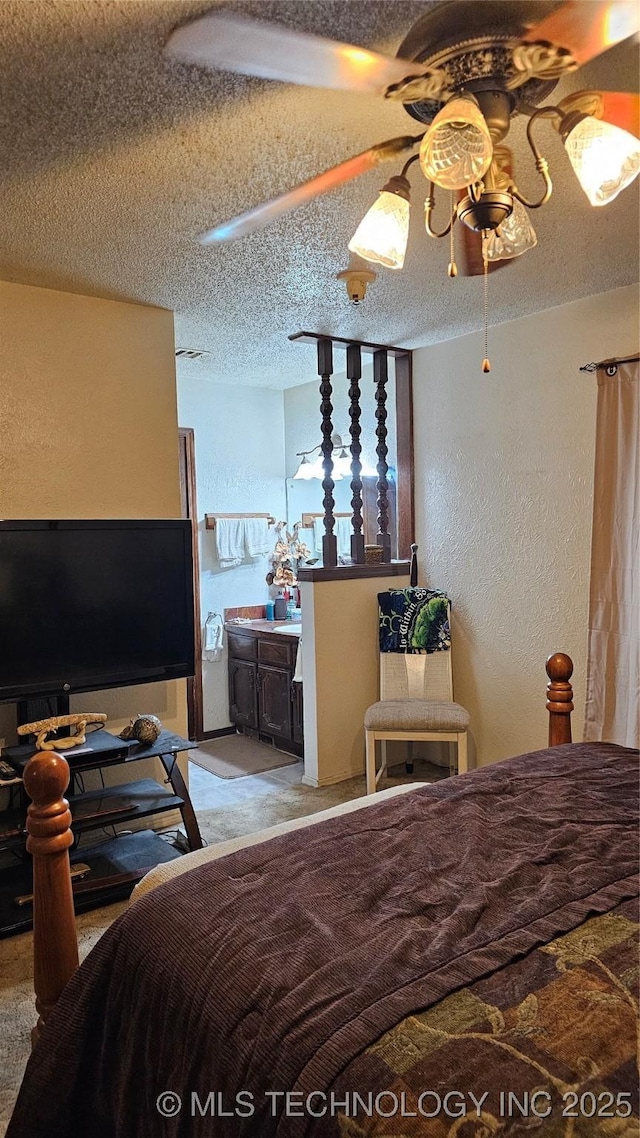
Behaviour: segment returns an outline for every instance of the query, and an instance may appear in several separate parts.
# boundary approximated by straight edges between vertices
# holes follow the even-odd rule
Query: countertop
[[[277,628],[283,627],[288,629],[298,625],[300,621],[290,621],[286,620],[272,621],[264,619],[258,619],[254,620],[244,621],[240,623],[233,621],[227,621],[224,626],[227,631],[266,633],[274,633]],[[300,634],[292,631],[287,633],[291,637],[299,636]],[[277,633],[278,639],[281,639],[284,633]]]

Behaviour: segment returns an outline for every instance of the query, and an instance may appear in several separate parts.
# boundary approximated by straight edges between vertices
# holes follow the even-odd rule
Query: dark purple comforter
[[[603,913],[638,892],[638,752],[606,744],[573,744],[525,755],[257,845],[193,870],[141,899],[107,931],[65,991],[31,1059],[7,1138],[118,1138],[303,1135],[310,1120],[273,1114],[274,1091],[326,1089],[357,1054],[409,1013],[430,1007],[449,993],[495,971],[560,932],[575,928],[589,913]],[[179,1099],[160,1097],[165,1091],[181,1096],[182,1108],[168,1119]]]

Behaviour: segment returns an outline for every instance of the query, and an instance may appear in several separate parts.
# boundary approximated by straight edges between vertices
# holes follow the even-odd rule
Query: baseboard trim
[[[203,732],[201,740],[197,741],[207,741],[213,739],[236,734],[236,730],[235,725],[223,728]]]
[[[337,784],[350,779],[358,777],[363,777],[365,773],[364,767],[357,770],[344,770],[319,779],[307,775],[303,775],[302,784],[315,788],[320,788]]]

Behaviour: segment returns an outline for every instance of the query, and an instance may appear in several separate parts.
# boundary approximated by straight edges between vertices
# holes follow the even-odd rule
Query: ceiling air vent
[[[209,357],[211,353],[206,350],[181,348],[177,348],[175,352],[176,359],[177,358],[192,360],[198,360]]]

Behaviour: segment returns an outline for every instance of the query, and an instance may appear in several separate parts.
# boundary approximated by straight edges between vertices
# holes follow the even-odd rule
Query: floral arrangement
[[[287,531],[285,521],[276,522],[275,529],[277,537],[275,548],[269,556],[271,568],[266,577],[267,584],[280,587],[296,585],[297,580],[298,563],[310,561],[311,552],[305,543],[298,539],[299,522],[295,524],[291,533]]]

